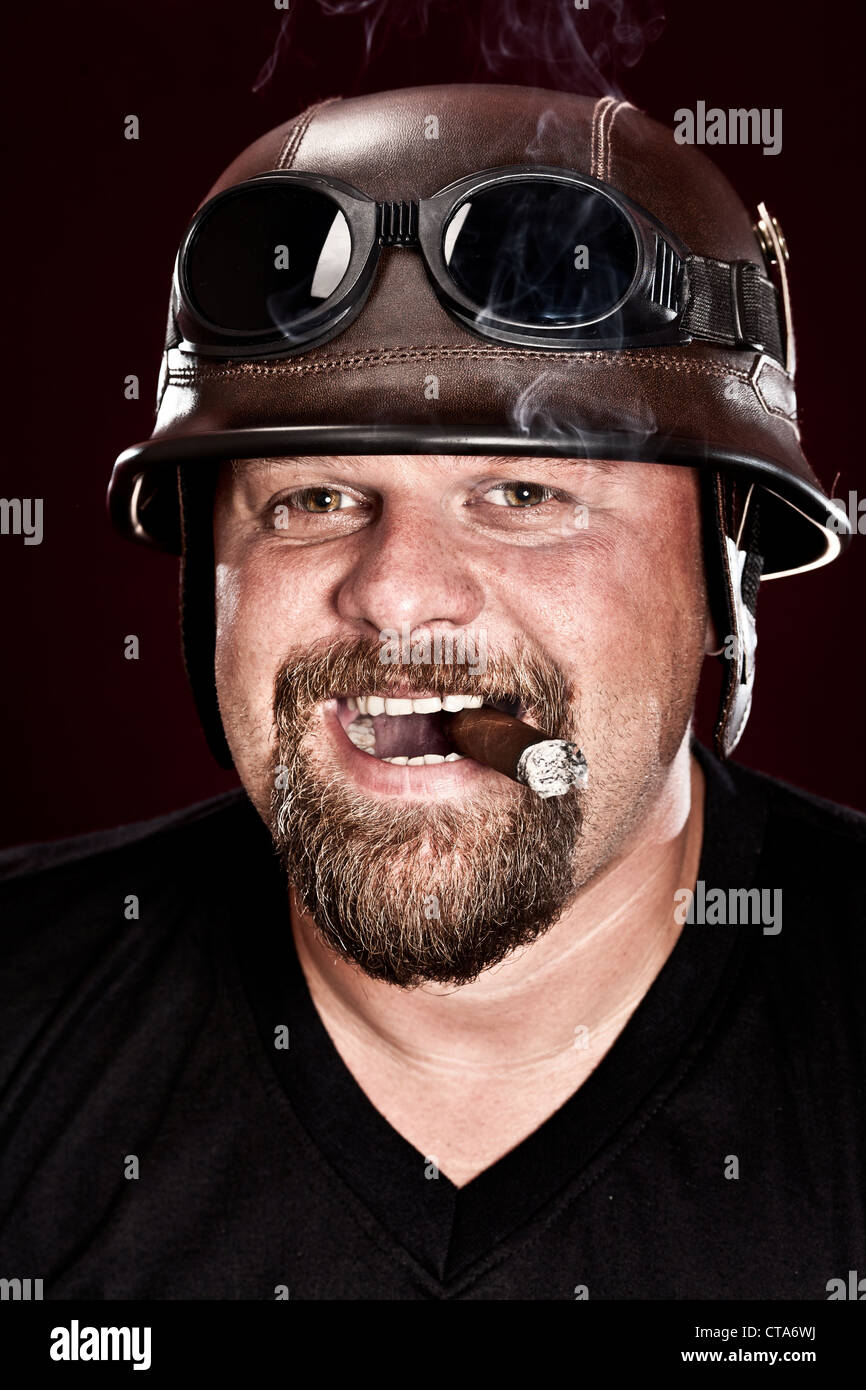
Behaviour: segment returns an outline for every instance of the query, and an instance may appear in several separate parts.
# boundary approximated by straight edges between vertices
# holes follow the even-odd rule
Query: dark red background
[[[120,448],[149,435],[172,259],[190,213],[222,167],[249,141],[320,96],[450,80],[532,81],[549,86],[575,85],[568,66],[550,72],[526,33],[513,43],[514,56],[492,71],[477,42],[481,0],[433,5],[427,27],[379,29],[369,62],[358,18],[322,15],[315,0],[293,0],[292,31],[280,47],[271,80],[256,93],[252,89],[285,17],[269,0],[93,1],[89,4],[53,3],[17,20],[5,93],[7,230],[14,240],[4,259],[6,359],[2,495],[45,498],[45,537],[41,547],[0,536],[5,602],[2,632],[6,791],[0,815],[0,843],[50,838],[156,814],[234,784],[210,760],[187,692],[177,639],[175,561],[126,545],[109,530],[102,500],[111,464]],[[666,25],[635,68],[617,70],[628,98],[669,124],[677,107],[710,104],[783,108],[783,152],[773,158],[752,147],[717,148],[713,153],[750,205],[764,198],[781,219],[791,247],[805,441],[817,473],[843,497],[861,485],[858,451],[863,392],[853,380],[862,334],[862,272],[851,205],[862,171],[860,50],[852,35],[854,8],[728,0],[721,6],[666,0]],[[832,798],[866,808],[862,734],[866,547],[857,543],[829,570],[763,586],[759,612],[759,659],[755,708],[737,758]],[[570,6],[540,2],[520,9],[548,27]],[[125,401],[122,382],[129,372],[141,377],[141,400]],[[123,637],[140,635],[141,660],[124,660]],[[140,141],[123,139],[123,117],[140,117]],[[408,0],[392,0],[385,17],[407,14]],[[597,25],[603,0],[589,0]],[[503,27],[517,0],[501,6]]]

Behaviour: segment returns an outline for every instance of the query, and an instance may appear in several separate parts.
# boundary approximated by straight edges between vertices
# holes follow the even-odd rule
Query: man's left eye
[[[487,497],[496,505],[514,508],[531,508],[551,499],[555,494],[551,488],[536,483],[520,482],[510,482],[497,485],[488,492]]]
[[[324,486],[322,487],[311,487],[299,490],[292,495],[291,502],[300,510],[313,513],[323,513],[350,508],[355,500],[348,494],[337,489]]]

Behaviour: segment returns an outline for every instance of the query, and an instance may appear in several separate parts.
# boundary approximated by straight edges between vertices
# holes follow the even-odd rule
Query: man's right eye
[[[292,489],[278,495],[271,500],[261,518],[262,526],[294,539],[323,539],[354,529],[368,519],[372,507],[367,499],[343,488],[329,485],[318,485]],[[322,518],[321,522],[314,523],[312,518]]]

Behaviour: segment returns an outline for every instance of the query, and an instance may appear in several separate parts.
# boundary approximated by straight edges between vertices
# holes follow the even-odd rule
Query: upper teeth
[[[415,698],[399,698],[368,695],[347,700],[348,708],[362,715],[377,716],[383,714],[390,715],[427,714],[441,711],[454,712],[467,708],[480,708],[484,702],[482,696],[456,695],[448,695],[441,698],[434,696]]]

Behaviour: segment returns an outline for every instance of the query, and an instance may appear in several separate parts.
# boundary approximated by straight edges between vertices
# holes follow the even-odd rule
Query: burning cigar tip
[[[585,757],[576,745],[566,740],[547,739],[530,744],[520,757],[516,771],[517,779],[543,798],[563,795],[574,786],[586,786],[588,779],[588,768]]]
[[[568,740],[552,738],[545,732],[488,706],[477,709],[465,709],[450,716],[448,727],[449,736],[459,752],[528,787],[542,798],[564,795],[574,786],[585,786],[588,779],[588,769],[585,757],[577,746]]]

